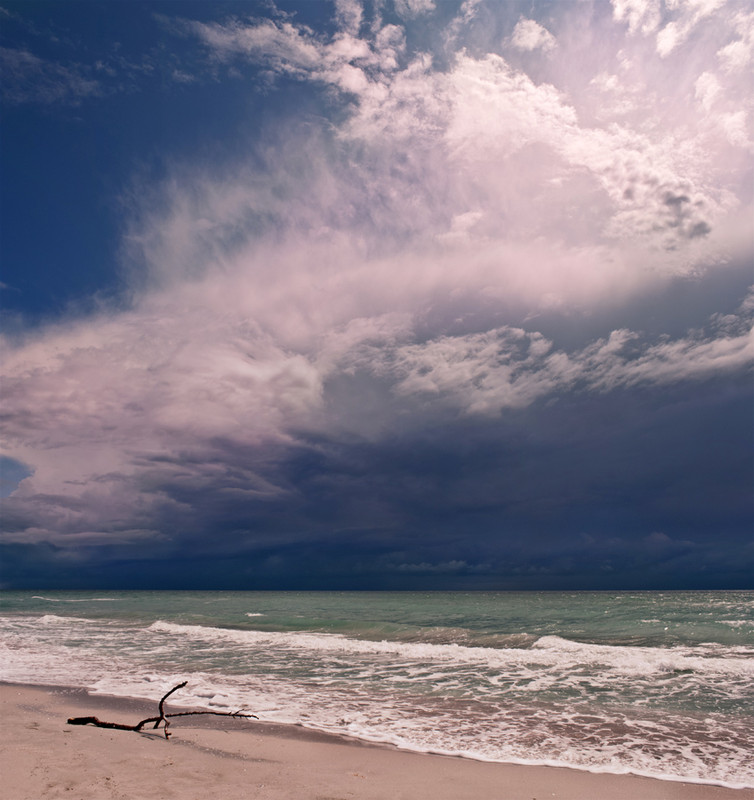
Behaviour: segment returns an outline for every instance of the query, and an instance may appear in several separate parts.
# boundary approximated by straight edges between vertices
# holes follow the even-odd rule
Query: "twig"
[[[203,711],[189,711],[164,714],[164,704],[167,698],[177,690],[186,686],[188,681],[184,682],[174,687],[163,696],[159,702],[159,716],[147,718],[134,725],[107,722],[99,720],[96,716],[68,718],[67,723],[73,725],[85,725],[89,724],[102,728],[124,730],[140,732],[144,726],[150,723],[154,723],[153,729],[158,729],[160,722],[165,723],[163,728],[165,737],[167,740],[170,735],[168,731],[168,718],[180,717],[194,715],[208,715],[225,716],[233,718],[258,719],[254,714],[249,714],[241,711],[229,712]]]
[[[168,739],[170,735],[168,731],[169,724],[164,713],[164,704],[166,699],[177,690],[186,686],[187,682],[186,680],[173,688],[164,695],[159,702],[159,717],[153,727],[157,729],[161,721],[164,723],[164,734],[166,739]]]

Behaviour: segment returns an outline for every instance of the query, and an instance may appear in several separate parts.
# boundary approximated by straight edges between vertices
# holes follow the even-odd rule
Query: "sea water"
[[[521,593],[137,592],[79,593],[75,592],[0,592],[0,680],[44,685],[69,684],[100,694],[125,695],[157,701],[172,686],[187,679],[188,685],[169,699],[170,707],[195,706],[222,711],[247,710],[264,720],[285,722],[419,751],[450,754],[491,761],[556,765],[602,772],[634,774],[739,787],[754,787],[754,592]]]

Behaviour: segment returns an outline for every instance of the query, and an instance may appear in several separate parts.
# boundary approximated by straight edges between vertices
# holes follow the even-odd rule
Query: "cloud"
[[[438,207],[438,198],[455,195],[486,200],[486,223],[479,230],[504,225],[508,234],[520,215],[511,205],[524,205],[526,225],[531,226],[533,206],[529,199],[536,191],[543,226],[553,210],[546,197],[561,192],[576,200],[586,190],[581,207],[585,220],[570,230],[591,223],[588,233],[592,241],[599,232],[620,239],[644,237],[647,246],[673,251],[683,239],[704,238],[735,201],[719,175],[713,177],[703,155],[711,147],[723,153],[728,146],[747,147],[748,118],[736,103],[742,90],[737,85],[715,95],[731,109],[718,125],[719,134],[713,142],[709,125],[700,126],[680,150],[673,128],[645,125],[646,103],[636,104],[636,91],[617,76],[595,75],[591,82],[623,98],[614,108],[624,116],[620,124],[589,126],[580,122],[580,96],[567,97],[552,84],[536,83],[497,54],[473,57],[461,49],[456,53],[448,70],[437,70],[426,51],[409,57],[405,49],[405,35],[395,25],[358,39],[342,31],[326,42],[289,23],[265,23],[192,26],[219,59],[240,56],[271,67],[277,72],[333,87],[348,97],[352,112],[339,134],[357,146],[377,147],[373,157],[403,161],[403,179],[426,189],[422,211],[427,216],[436,211],[438,225],[463,213],[480,213],[478,208],[447,209]],[[529,178],[532,148],[538,147],[549,161],[547,183],[539,186]],[[709,108],[714,73],[697,77],[697,97]],[[521,20],[514,30],[513,46],[520,47],[524,31],[543,37],[533,20]],[[444,186],[428,184],[428,177],[441,170],[448,176]],[[686,112],[687,100],[679,98],[683,126],[693,125]],[[699,23],[708,13],[705,5],[691,15]],[[657,114],[667,113],[668,97],[666,92]],[[515,200],[503,194],[505,186],[515,186]],[[410,221],[419,208],[417,203],[402,218]],[[417,221],[427,231],[427,218]]]
[[[519,21],[514,29],[511,40],[513,47],[525,51],[531,51],[540,49],[546,52],[553,49],[556,45],[556,40],[549,31],[534,20],[527,19],[523,19]]]
[[[645,35],[654,34],[656,38],[656,51],[663,59],[686,41],[698,25],[725,6],[725,0],[612,0],[613,16],[616,21],[627,22],[630,34],[641,33]]]
[[[618,21],[627,21],[630,33],[634,33],[639,30],[645,34],[653,32],[657,29],[661,21],[661,0],[612,0],[614,19]]]
[[[452,405],[467,414],[498,414],[506,409],[524,407],[551,394],[573,391],[610,391],[631,386],[674,383],[699,380],[730,370],[734,372],[754,367],[754,341],[749,314],[738,317],[727,317],[724,323],[736,332],[726,336],[696,334],[684,339],[648,345],[640,343],[639,334],[626,330],[614,330],[608,338],[591,343],[584,349],[571,353],[555,350],[551,342],[538,333],[507,327],[461,336],[444,336],[431,341],[394,347],[366,346],[348,362],[350,369],[369,369],[380,375],[391,375],[397,394],[425,397],[425,408],[436,402]]]
[[[717,56],[724,71],[730,73],[736,73],[744,71],[752,61],[754,57],[754,12],[747,14],[742,12],[733,17],[733,25],[738,36],[719,50]]]
[[[229,287],[218,298],[224,311],[207,302],[207,284],[144,303],[137,311],[49,330],[10,352],[5,365],[4,411],[6,451],[15,459],[34,466],[34,474],[21,482],[6,510],[7,541],[24,541],[32,526],[35,539],[77,546],[84,532],[91,541],[141,539],[156,515],[181,519],[193,506],[192,492],[210,490],[263,505],[288,496],[293,487],[277,471],[286,451],[303,445],[302,437],[380,436],[401,420],[440,417],[454,411],[473,416],[495,416],[557,396],[621,391],[638,386],[663,386],[739,374],[754,365],[750,303],[735,314],[713,319],[708,330],[653,343],[626,329],[571,352],[558,348],[538,331],[504,326],[477,333],[418,338],[417,319],[408,313],[358,317],[347,307],[342,320],[314,316],[314,301],[307,311],[287,292],[288,316],[277,320],[284,308],[261,296],[254,312],[244,301],[244,288],[233,280],[238,296],[233,302]],[[360,397],[362,379],[374,382],[366,397],[384,388],[377,428],[370,435],[368,419],[349,423],[350,396]],[[352,284],[352,291],[368,298],[368,292]],[[336,386],[345,378],[345,396]]]
[[[665,57],[688,38],[696,26],[705,18],[713,14],[724,4],[724,0],[675,0],[666,3],[666,9],[671,12],[676,11],[678,15],[661,28],[657,34],[657,51],[661,57]]]
[[[395,0],[394,4],[396,13],[401,17],[405,19],[409,19],[433,11],[435,8],[434,0]]]
[[[361,3],[356,0],[336,0],[336,17],[341,28],[354,36],[358,35],[361,25],[363,17],[363,9]]]
[[[103,85],[92,76],[92,70],[79,64],[65,65],[45,60],[24,49],[4,47],[0,46],[0,65],[3,71],[2,94],[5,101],[14,104],[32,103],[78,105],[85,99],[100,96],[104,93]]]
[[[126,305],[26,331],[5,340],[3,417],[6,454],[29,469],[5,504],[3,541],[17,546],[45,543],[55,552],[102,547],[114,561],[142,551],[157,559],[178,553],[260,553],[271,558],[308,542],[351,543],[401,573],[472,574],[479,563],[497,571],[511,544],[494,544],[502,520],[543,531],[565,507],[588,508],[588,491],[597,485],[602,512],[614,501],[629,518],[634,504],[604,482],[591,423],[600,404],[611,405],[616,419],[630,414],[642,391],[659,398],[647,413],[650,429],[667,404],[719,381],[737,404],[739,382],[752,368],[751,296],[741,305],[740,269],[750,256],[750,197],[740,178],[750,156],[751,116],[736,104],[743,94],[738,44],[748,34],[739,12],[720,15],[716,5],[615,1],[607,26],[616,51],[597,63],[576,61],[571,31],[587,23],[582,6],[564,6],[548,24],[522,18],[491,50],[475,47],[464,27],[483,4],[464,4],[428,46],[432,3],[397,4],[398,25],[352,1],[337,2],[333,30],[316,31],[276,12],[267,19],[162,20],[163,27],[197,49],[195,69],[181,72],[188,91],[199,82],[208,58],[219,82],[230,68],[274,97],[295,82],[307,88],[307,113],[270,110],[270,131],[221,164],[174,160],[156,186],[137,179],[124,198],[123,264],[130,294]],[[650,334],[626,320],[664,291],[675,297],[725,279],[731,285],[705,300],[704,312],[670,303],[657,313]],[[666,527],[660,490],[642,488],[648,454],[642,449],[620,475],[660,520],[631,539]],[[456,523],[474,531],[474,520],[484,520],[485,552],[433,548]],[[680,67],[674,55],[709,24],[715,31],[697,59]],[[612,433],[611,454],[629,451],[637,422]],[[694,429],[696,408],[685,408],[683,422],[651,436]],[[518,62],[535,49],[549,53],[530,75]],[[409,553],[395,549],[406,529],[423,542]],[[541,442],[563,406],[564,430]],[[659,533],[642,544],[654,552],[668,548]],[[584,452],[584,467],[567,463],[567,451]],[[62,73],[34,65],[48,83]],[[541,547],[552,547],[558,536],[547,528]],[[681,469],[684,502],[693,482]],[[59,98],[78,98],[70,80]],[[704,400],[718,414],[718,398]]]
[[[448,573],[453,574],[475,572],[485,572],[490,570],[490,564],[474,565],[469,565],[466,561],[460,560],[453,560],[448,562],[434,563],[423,562],[421,563],[403,563],[398,565],[397,570],[400,572],[426,574],[443,574]]]

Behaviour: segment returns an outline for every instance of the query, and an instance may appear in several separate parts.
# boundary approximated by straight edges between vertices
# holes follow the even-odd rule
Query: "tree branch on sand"
[[[163,729],[166,740],[171,735],[168,730],[169,725],[168,718],[196,715],[210,715],[249,719],[259,719],[254,715],[240,711],[232,712],[196,711],[179,712],[166,714],[164,710],[164,703],[171,694],[187,685],[187,680],[172,688],[159,701],[159,715],[142,720],[134,725],[106,722],[92,716],[68,718],[67,723],[73,725],[85,725],[89,724],[102,728],[141,732],[142,728],[150,723],[154,723],[153,729],[157,729],[161,723],[165,724]]]

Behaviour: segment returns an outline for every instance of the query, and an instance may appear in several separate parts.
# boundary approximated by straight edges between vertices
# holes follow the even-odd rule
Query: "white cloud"
[[[556,40],[549,31],[534,20],[526,19],[522,19],[517,24],[514,29],[511,39],[512,45],[519,50],[528,51],[540,49],[546,52],[553,49],[556,45]]]
[[[656,385],[699,380],[730,371],[754,368],[754,336],[751,314],[727,321],[736,329],[726,336],[692,334],[685,338],[650,344],[641,343],[639,334],[623,329],[613,331],[607,339],[599,340],[576,352],[559,351],[541,334],[507,326],[482,333],[441,337],[425,343],[383,347],[367,346],[360,351],[358,367],[391,377],[399,395],[421,398],[425,403],[457,408],[465,414],[497,415],[507,409],[526,407],[536,400],[579,387],[579,391],[610,391],[640,385]]]
[[[658,54],[662,57],[666,57],[677,47],[686,41],[696,26],[703,20],[716,12],[724,4],[725,0],[666,0],[665,4],[668,11],[672,13],[677,12],[676,17],[659,30],[656,41]]]
[[[251,25],[234,21],[225,24],[190,21],[183,23],[183,27],[198,36],[212,51],[217,58],[224,60],[240,53],[250,58],[258,59],[280,71],[293,73],[316,67],[320,62],[320,52],[308,33],[295,27],[292,23],[285,21],[279,23],[272,20],[264,20]]]
[[[733,25],[738,38],[727,44],[718,51],[717,55],[723,69],[730,74],[745,71],[754,59],[754,11],[748,14],[740,13],[733,18]]]
[[[618,291],[633,292],[641,282],[698,268],[700,261],[716,261],[717,227],[739,207],[737,170],[745,165],[749,116],[735,105],[739,88],[723,84],[712,70],[702,68],[675,98],[677,79],[656,58],[657,78],[646,72],[642,81],[604,70],[588,78],[585,95],[536,82],[495,53],[473,56],[460,48],[445,70],[436,69],[429,53],[408,53],[403,29],[374,20],[360,39],[352,35],[358,8],[344,3],[339,18],[344,28],[327,41],[292,23],[231,23],[192,28],[219,57],[241,56],[307,80],[336,88],[350,96],[351,112],[337,132],[341,144],[367,154],[350,177],[330,174],[322,158],[320,175],[307,186],[312,202],[300,195],[293,206],[275,200],[280,194],[227,183],[201,189],[209,205],[202,211],[173,206],[170,219],[161,218],[156,236],[164,244],[146,259],[160,272],[169,263],[187,264],[197,252],[206,257],[201,241],[221,242],[223,227],[263,208],[275,209],[300,231],[303,219],[292,220],[291,208],[306,208],[306,225],[332,235],[343,229],[345,209],[352,222],[360,218],[359,235],[367,249],[374,247],[373,235],[386,245],[408,234],[418,251],[436,241],[451,249],[463,239],[473,274],[491,272],[480,264],[495,259],[502,284],[526,287],[527,303],[537,276],[521,281],[509,265],[511,258],[525,259],[520,242],[528,240],[533,251],[560,265],[551,270],[541,266],[540,297],[553,297],[552,274],[580,258],[581,270],[568,266],[570,297],[583,296],[583,286],[597,286],[606,268]],[[644,30],[655,15],[656,3],[615,3],[614,16],[635,31]],[[620,122],[583,122],[593,87],[612,96],[612,114],[621,113]],[[703,25],[717,5],[713,2],[673,3],[667,8],[688,26]],[[545,31],[532,20],[522,20],[519,32]],[[694,93],[704,114],[690,111],[687,91]],[[195,232],[203,220],[215,220],[201,237]],[[458,223],[473,213],[474,225],[461,230]],[[651,273],[635,266],[651,257]],[[709,112],[714,105],[719,117],[711,124]],[[282,179],[287,187],[296,183],[291,175]],[[742,148],[739,156],[730,155],[730,146]]]
[[[435,4],[434,0],[394,0],[394,5],[396,13],[400,16],[406,19],[410,19],[430,12],[435,9]]]
[[[681,94],[677,101],[679,133],[685,140],[680,148],[676,132],[647,116],[646,89],[629,86],[615,73],[597,73],[588,84],[612,95],[610,114],[622,116],[620,124],[589,127],[581,122],[578,96],[569,97],[552,85],[534,83],[526,74],[512,69],[500,55],[470,56],[461,49],[446,72],[435,70],[428,54],[420,53],[406,60],[404,36],[396,25],[380,29],[371,38],[355,39],[347,33],[338,34],[329,42],[317,40],[305,30],[266,22],[263,36],[258,23],[243,29],[238,23],[214,27],[212,38],[201,28],[203,39],[224,58],[231,49],[285,72],[328,84],[353,96],[353,110],[340,135],[379,146],[396,159],[407,159],[417,171],[445,170],[461,191],[493,196],[500,193],[501,173],[511,175],[511,161],[524,146],[540,145],[550,152],[553,185],[574,184],[575,170],[583,170],[579,180],[601,187],[606,196],[590,232],[621,238],[647,236],[647,245],[673,251],[684,241],[706,235],[730,208],[731,196],[717,188],[702,154],[709,152],[712,141],[696,119],[698,142],[689,132],[688,102]],[[520,20],[511,43],[516,47],[549,46],[549,33],[533,20]],[[748,116],[728,116],[720,128],[717,145],[746,147]],[[716,98],[732,101],[709,69],[696,77],[696,94],[705,111]],[[716,7],[714,2],[673,5],[672,9],[688,31],[705,20]],[[614,8],[616,19],[642,20],[651,14],[652,4],[619,4]],[[656,114],[669,114],[665,97],[656,103]],[[446,218],[451,219],[468,209],[451,209]],[[508,159],[504,170],[492,166]],[[689,197],[688,204],[672,199]]]
[[[336,17],[342,28],[350,34],[354,36],[358,35],[363,16],[363,7],[358,0],[336,0],[335,6],[336,10]]]
[[[697,80],[695,86],[695,94],[703,109],[708,113],[712,108],[716,99],[720,94],[721,90],[721,86],[718,80],[714,74],[710,72],[704,72]]]
[[[630,35],[640,33],[646,36],[654,35],[656,52],[663,58],[667,57],[679,47],[686,43],[702,23],[711,19],[722,20],[725,25],[729,17],[736,21],[745,38],[747,25],[745,12],[734,12],[730,15],[726,14],[726,0],[612,0],[613,18],[619,22],[627,22]],[[724,60],[729,57],[735,62],[742,54],[741,48],[732,44],[724,48],[725,53],[720,57]],[[735,8],[737,3],[727,3],[728,8]]]
[[[614,19],[618,21],[626,21],[632,34],[639,30],[646,35],[657,29],[661,21],[661,7],[660,0],[612,0]]]
[[[744,148],[751,148],[751,142],[748,131],[749,129],[747,112],[743,110],[733,112],[725,113],[720,116],[719,123],[729,142],[734,146]]]
[[[180,485],[224,479],[230,489],[237,483],[262,500],[284,491],[264,476],[264,454],[247,460],[243,468],[233,464],[224,444],[232,441],[234,449],[269,453],[289,440],[288,431],[310,418],[321,402],[320,376],[305,356],[280,349],[243,317],[224,318],[208,314],[208,308],[181,307],[179,303],[154,303],[113,319],[101,318],[50,330],[19,348],[4,348],[9,355],[4,366],[4,399],[6,418],[4,448],[35,469],[20,485],[7,509],[26,508],[54,541],[69,542],[69,534],[90,531],[91,538],[112,543],[114,530],[120,536],[159,511],[181,510],[158,486],[162,484]]]

